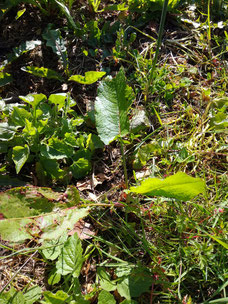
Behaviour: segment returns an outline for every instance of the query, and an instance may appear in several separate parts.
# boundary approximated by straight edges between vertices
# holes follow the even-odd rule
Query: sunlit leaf
[[[78,277],[80,274],[81,269],[84,259],[82,254],[83,250],[82,249],[81,242],[76,233],[68,239],[63,248],[58,260],[56,264],[57,272],[61,274],[62,275],[66,275],[70,273],[74,277]]]
[[[24,66],[26,67],[22,67],[21,70],[29,73],[35,76],[42,77],[44,77],[48,79],[55,79],[61,81],[63,81],[63,79],[61,75],[55,71],[54,70],[43,67],[28,66]]]
[[[79,75],[72,75],[68,80],[74,81],[79,83],[82,84],[88,84],[86,85],[92,84],[99,80],[101,78],[106,74],[106,72],[90,71],[89,72],[85,72],[85,76]]]
[[[175,198],[181,200],[189,200],[193,198],[199,194],[205,194],[205,182],[199,178],[193,178],[182,172],[178,172],[178,173],[163,180],[156,178],[149,178],[143,181],[140,186],[130,188],[130,192],[141,194],[149,196],[162,196],[171,198]]]
[[[12,158],[15,164],[16,169],[16,173],[18,174],[27,160],[29,156],[30,152],[28,145],[23,146],[25,147],[19,146],[12,147],[14,148],[13,149]]]
[[[108,77],[102,81],[98,89],[98,94],[95,103],[95,115],[97,131],[99,136],[104,143],[108,144],[118,136],[125,135],[129,132],[129,122],[127,114],[132,101],[129,97],[131,89],[127,86],[125,76],[122,69],[115,78]]]

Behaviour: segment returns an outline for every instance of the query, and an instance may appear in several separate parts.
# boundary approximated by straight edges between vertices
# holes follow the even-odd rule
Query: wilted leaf
[[[74,277],[78,277],[80,274],[81,269],[84,259],[82,255],[83,250],[82,249],[81,242],[77,235],[78,234],[75,234],[69,238],[65,244],[60,255],[58,260],[56,264],[57,272],[61,274],[62,275],[66,275],[70,273]]]
[[[129,129],[129,123],[127,115],[128,110],[131,104],[131,100],[129,96],[131,89],[127,86],[123,70],[121,70],[115,78],[108,77],[102,81],[98,89],[98,94],[95,103],[95,113],[96,125],[98,133],[102,141],[106,144],[108,144],[118,136],[124,135],[128,133]]]
[[[88,84],[86,85],[92,84],[99,80],[101,78],[106,74],[106,72],[92,71],[87,71],[89,72],[85,72],[85,76],[79,75],[72,75],[68,80],[74,81],[79,83],[82,84]]]
[[[130,188],[130,192],[151,196],[162,196],[171,198],[175,198],[181,200],[189,200],[201,193],[205,195],[205,182],[199,178],[195,178],[191,177],[184,173],[178,171],[178,173],[163,180],[156,178],[149,178],[143,181],[140,186]]]

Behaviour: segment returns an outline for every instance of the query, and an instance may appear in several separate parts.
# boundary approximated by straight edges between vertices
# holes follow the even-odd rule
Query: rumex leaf
[[[181,200],[189,200],[201,193],[205,195],[205,183],[199,178],[193,178],[182,172],[178,172],[178,173],[163,180],[156,178],[149,178],[143,181],[140,186],[132,187],[130,188],[130,192],[151,196],[162,196],[171,198],[175,198]]]
[[[127,115],[128,110],[131,104],[131,98],[129,98],[131,88],[127,86],[125,78],[124,72],[122,69],[115,78],[108,77],[102,81],[98,89],[98,95],[95,102],[95,113],[96,125],[98,133],[102,141],[106,144],[108,144],[118,136],[121,136],[127,134],[129,130],[129,121]]]

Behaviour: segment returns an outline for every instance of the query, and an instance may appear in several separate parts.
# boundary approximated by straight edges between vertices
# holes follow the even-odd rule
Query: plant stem
[[[121,137],[119,137],[120,146],[121,150],[122,159],[124,172],[125,184],[127,190],[128,188],[128,177],[127,172],[126,161],[124,149],[124,145]]]
[[[148,99],[149,89],[152,83],[154,77],[154,73],[156,65],[158,59],[159,51],[161,45],[162,37],[164,26],[167,11],[168,1],[169,0],[164,0],[163,5],[161,18],[159,28],[157,43],[155,54],[152,64],[152,67],[150,71],[149,79],[146,86],[145,97],[145,103]]]

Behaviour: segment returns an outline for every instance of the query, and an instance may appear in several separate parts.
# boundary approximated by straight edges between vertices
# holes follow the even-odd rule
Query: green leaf
[[[57,272],[61,274],[62,275],[66,275],[70,273],[74,277],[78,277],[80,274],[81,268],[84,261],[84,259],[82,253],[83,252],[80,239],[78,237],[77,233],[76,233],[68,239],[63,248],[58,260],[56,264]]]
[[[15,19],[17,20],[23,15],[26,10],[25,7],[24,9],[17,11],[17,14]]]
[[[201,193],[205,195],[205,182],[199,178],[195,178],[191,177],[184,173],[180,172],[163,180],[156,178],[149,178],[143,181],[140,186],[130,188],[130,192],[151,196],[161,196],[183,200],[189,200]]]
[[[115,304],[116,302],[114,296],[107,291],[103,290],[102,290],[99,295],[98,298],[98,304]]]
[[[11,288],[8,292],[1,294],[0,295],[0,304],[27,304],[27,302],[25,302],[25,299],[22,293],[16,290],[12,287]]]
[[[44,103],[47,99],[46,95],[42,94],[29,94],[25,96],[19,96],[20,99],[29,104],[34,108],[32,109],[36,109],[37,107],[40,103]]]
[[[60,237],[61,238],[49,240],[43,242],[43,248],[42,252],[46,259],[53,260],[57,259],[57,258],[61,253],[61,249],[63,248],[64,244],[65,243],[67,239],[67,235],[65,234],[61,235]]]
[[[35,76],[42,77],[44,77],[48,79],[55,79],[60,81],[64,81],[64,80],[60,74],[55,71],[54,70],[43,67],[28,66],[26,66],[21,68],[22,71],[27,72]]]
[[[53,160],[58,160],[66,158],[68,158],[67,154],[61,151],[57,151],[57,150],[53,148],[48,146],[49,145],[42,145],[40,149],[41,156],[48,159]]]
[[[42,166],[45,170],[52,178],[56,179],[60,179],[64,177],[64,170],[60,169],[58,162],[54,159],[49,159],[41,157],[40,162]]]
[[[12,83],[13,78],[12,78],[11,74],[3,72],[0,72],[0,87],[4,86],[10,83],[11,81]]]
[[[86,72],[85,71],[85,76],[79,75],[73,75],[67,80],[72,81],[73,81],[77,82],[81,84],[87,84],[87,85],[95,83],[97,81],[106,74],[106,72],[90,71]]]
[[[57,273],[56,274],[56,269],[53,269],[50,273],[48,277],[48,284],[50,285],[54,285],[60,282],[61,278],[61,275]]]
[[[119,293],[122,297],[124,297],[129,300],[133,297],[139,297],[142,293],[147,292],[148,292],[150,288],[153,281],[153,278],[151,273],[146,269],[142,268],[137,268],[139,269],[134,269],[129,276],[124,277],[121,281],[117,283],[117,289]]]
[[[221,245],[228,250],[228,244],[224,242],[218,238],[212,235],[207,234],[209,235],[208,236],[215,240],[217,242]]]
[[[98,89],[98,95],[95,102],[95,115],[97,131],[99,136],[104,143],[108,144],[118,136],[124,135],[128,133],[129,129],[129,121],[127,116],[128,110],[131,104],[131,101],[129,97],[130,89],[126,83],[125,76],[123,70],[122,70],[117,74],[116,78],[107,77],[106,79],[102,81]]]
[[[87,175],[91,170],[91,164],[89,160],[84,158],[79,158],[78,160],[73,162],[74,163],[70,166],[70,170],[72,171],[73,176],[77,179],[81,178]]]
[[[62,109],[62,107],[63,109],[66,103],[66,99],[67,95],[66,93],[60,93],[58,94],[51,94],[48,99],[50,102],[58,106],[58,111]]]
[[[42,289],[38,286],[33,286],[27,290],[24,294],[24,296],[26,304],[32,304],[38,300],[39,300],[42,294]]]
[[[25,126],[26,124],[26,119],[30,121],[31,119],[32,121],[32,114],[23,108],[15,107],[14,108],[10,118],[11,118],[12,122],[19,126]]]
[[[28,145],[23,146],[25,147],[19,146],[12,147],[14,148],[13,149],[12,158],[15,164],[16,169],[16,173],[18,174],[27,160],[29,156],[30,152]]]
[[[60,8],[63,13],[64,13],[70,24],[74,30],[78,30],[79,29],[76,25],[71,15],[69,9],[65,6],[67,5],[65,5],[59,1],[55,0],[55,2]]]
[[[45,302],[42,301],[43,303],[48,304],[60,304],[69,303],[69,301],[71,297],[65,292],[61,290],[58,290],[55,294],[50,291],[44,291],[43,294],[45,301]]]
[[[106,271],[105,268],[101,267],[98,267],[97,270],[97,274],[99,279],[99,283],[102,289],[106,290],[107,291],[114,291],[116,288],[116,284],[110,280],[110,276],[109,275]]]
[[[18,127],[13,126],[8,124],[7,122],[0,122],[0,141],[7,141],[11,140],[14,136]]]

